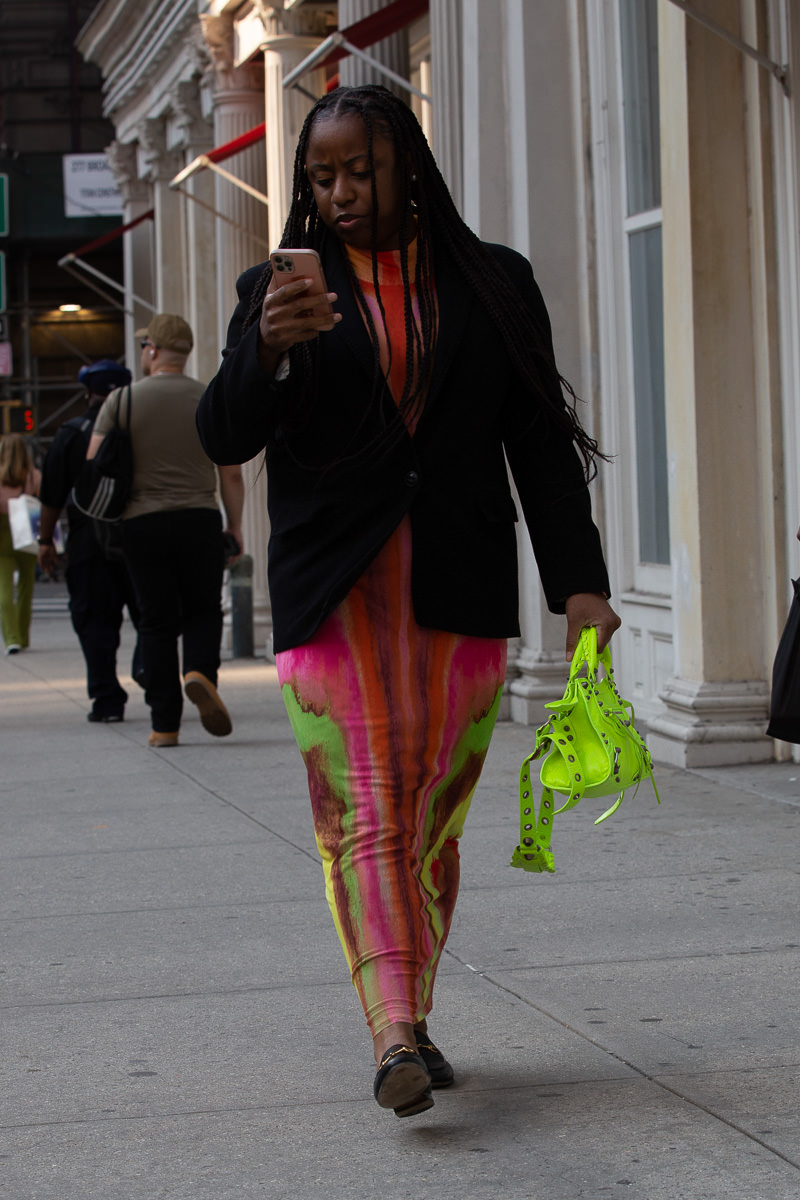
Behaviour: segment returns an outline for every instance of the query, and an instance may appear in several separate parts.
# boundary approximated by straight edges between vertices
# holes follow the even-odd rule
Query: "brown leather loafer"
[[[203,726],[212,736],[226,736],[232,732],[232,720],[213,683],[200,672],[191,671],[186,674],[184,681],[184,691],[189,700],[197,706]]]
[[[176,746],[178,743],[179,731],[170,732],[153,731],[150,734],[148,743],[150,747],[157,748],[162,748]]]

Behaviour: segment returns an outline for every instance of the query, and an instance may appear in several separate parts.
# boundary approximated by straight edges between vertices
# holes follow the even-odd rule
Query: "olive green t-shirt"
[[[147,377],[132,385],[130,430],[134,465],[133,484],[128,504],[122,514],[122,520],[164,510],[199,508],[218,508],[216,471],[214,465],[202,449],[195,423],[197,405],[205,389],[203,384],[188,376],[170,373]],[[110,393],[99,412],[93,432],[105,436],[114,425],[117,397],[121,393],[119,420],[124,429],[126,424],[127,387]]]

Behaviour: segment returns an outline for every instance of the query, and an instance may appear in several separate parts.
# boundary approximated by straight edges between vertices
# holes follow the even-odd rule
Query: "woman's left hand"
[[[621,619],[611,607],[606,598],[600,593],[577,593],[567,598],[565,605],[567,625],[566,658],[571,661],[578,643],[582,629],[594,625],[597,629],[598,652],[602,650],[608,643],[613,634],[621,626]]]

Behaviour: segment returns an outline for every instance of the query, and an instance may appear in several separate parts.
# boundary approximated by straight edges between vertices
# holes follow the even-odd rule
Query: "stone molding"
[[[137,132],[139,147],[138,153],[139,173],[141,178],[151,183],[171,180],[184,164],[184,156],[179,150],[167,148],[166,125],[163,118],[147,118],[138,125]]]
[[[122,143],[116,140],[106,147],[105,152],[126,206],[138,202],[145,202],[149,199],[150,191],[148,183],[139,178],[137,167],[137,147],[135,143]]]
[[[164,65],[175,56],[175,47],[180,45],[183,55],[194,46],[191,31],[197,20],[197,0],[177,0],[167,5],[154,0],[149,3],[130,4],[125,0],[106,0],[97,6],[81,33],[77,45],[84,58],[100,66],[104,79],[104,114],[111,119],[147,92],[164,72]],[[188,65],[190,70],[198,68],[195,62]]]
[[[218,73],[222,73],[233,70],[233,46],[234,24],[233,17],[228,15],[215,16],[208,14],[202,14],[199,19],[202,36],[214,71]]]
[[[195,153],[201,152],[213,146],[213,121],[203,113],[200,92],[197,79],[178,82],[170,92],[171,109],[166,118],[168,140],[170,151],[179,148],[191,149]]]
[[[770,761],[774,756],[773,741],[766,736],[770,696],[767,683],[762,680],[722,682],[718,681],[704,682],[672,677],[659,696],[666,709],[650,721],[648,743],[654,758],[660,762],[687,768],[748,762]]]
[[[330,32],[329,20],[337,21],[337,5],[329,3],[309,3],[288,12],[266,0],[254,0],[254,6],[258,13],[267,36],[272,37],[284,33],[300,36],[306,36],[322,39]]]
[[[205,14],[200,17],[200,31],[206,50],[208,61],[204,77],[204,84],[211,87],[215,100],[222,99],[227,95],[253,91],[263,95],[264,87],[264,61],[257,60],[237,67],[234,63],[234,19],[225,15],[217,17]]]

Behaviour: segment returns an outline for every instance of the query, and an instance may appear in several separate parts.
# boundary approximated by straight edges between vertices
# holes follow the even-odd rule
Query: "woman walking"
[[[515,510],[504,457],[511,467],[550,608],[567,615],[568,656],[583,626],[596,624],[601,647],[620,623],[607,601],[609,583],[585,481],[599,452],[564,397],[553,355],[547,312],[527,261],[506,247],[483,245],[461,220],[413,113],[385,88],[369,86],[334,91],[317,102],[307,118],[297,148],[291,209],[280,245],[318,251],[331,292],[313,301],[303,280],[283,285],[267,263],[242,275],[221,368],[200,402],[198,423],[204,447],[220,463],[245,462],[266,447],[270,521],[269,573],[278,673],[291,723],[306,764],[316,833],[331,911],[374,1040],[376,1100],[403,1117],[432,1106],[431,1087],[452,1083],[453,1069],[427,1033],[436,970],[450,928],[459,882],[458,842],[494,727],[506,669],[506,639],[519,634]]]
[[[15,654],[28,646],[37,558],[35,554],[15,550],[12,542],[8,512],[8,501],[23,494],[38,495],[41,474],[34,467],[24,439],[20,434],[7,434],[0,441],[0,622],[7,655]],[[15,592],[14,580],[15,574],[17,579]]]

